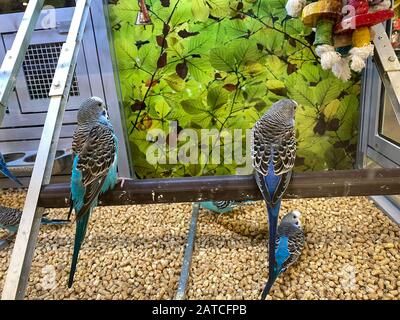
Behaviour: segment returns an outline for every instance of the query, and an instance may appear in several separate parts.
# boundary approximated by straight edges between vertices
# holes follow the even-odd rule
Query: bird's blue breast
[[[118,140],[116,136],[114,135],[115,150],[115,154],[113,163],[110,168],[105,181],[102,187],[101,192],[102,193],[104,193],[109,190],[114,188],[117,182],[118,177],[117,172],[118,152]]]
[[[82,208],[85,191],[85,189],[82,182],[82,174],[77,168],[79,158],[77,154],[74,159],[72,172],[71,179],[71,193],[75,211],[77,212]]]

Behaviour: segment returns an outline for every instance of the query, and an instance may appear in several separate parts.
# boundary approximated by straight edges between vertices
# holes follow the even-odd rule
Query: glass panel
[[[391,141],[400,146],[400,125],[398,121],[394,112],[393,107],[389,99],[388,94],[384,93],[383,109],[380,118],[380,134]]]
[[[251,128],[273,103],[286,97],[294,98],[299,104],[296,113],[297,142],[296,171],[334,169],[339,170],[352,168],[355,161],[358,131],[359,93],[359,74],[354,74],[350,81],[344,83],[331,73],[322,69],[312,46],[314,35],[311,28],[305,27],[299,19],[286,19],[287,14],[281,1],[233,1],[229,0],[207,1],[176,0],[166,1],[146,0],[152,26],[139,21],[147,14],[139,11],[138,0],[119,0],[109,6],[111,24],[122,92],[126,125],[136,175],[141,178],[243,174],[252,172],[250,149]]]
[[[25,11],[25,9],[29,1],[27,0],[1,0],[0,3],[0,14],[12,13]],[[75,0],[46,0],[44,4],[45,5],[50,5],[56,8],[67,7],[75,6]]]

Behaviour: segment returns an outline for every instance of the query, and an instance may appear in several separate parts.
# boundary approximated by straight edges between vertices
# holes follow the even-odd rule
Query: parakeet
[[[265,299],[278,276],[282,273],[298,259],[304,246],[304,233],[302,229],[300,219],[301,213],[297,209],[286,214],[282,219],[277,231],[277,234],[275,240],[275,251],[276,263],[272,274],[270,274],[266,285],[262,293],[261,299]]]
[[[68,287],[72,286],[80,249],[87,230],[89,218],[93,208],[97,205],[99,194],[113,188],[117,182],[117,171],[118,141],[108,116],[106,105],[99,97],[91,97],[83,102],[78,112],[77,119],[77,128],[74,133],[72,145],[73,159],[73,165],[71,179],[71,206],[74,209],[76,217],[76,227],[75,240]]]
[[[18,210],[18,209],[0,206],[0,228],[5,229],[12,234],[16,233],[19,225],[22,214],[22,211]],[[69,220],[57,219],[48,219],[44,217],[41,220],[41,224],[52,225],[58,225],[65,224],[69,222]]]
[[[283,99],[273,104],[269,109],[255,124],[252,130],[251,148],[252,154],[252,163],[255,170],[255,179],[258,186],[266,203],[268,213],[269,231],[269,276],[273,274],[275,263],[275,250],[274,245],[279,211],[282,197],[288,186],[295,160],[296,150],[296,140],[294,126],[294,118],[297,105],[295,101],[288,99]]]
[[[21,186],[23,186],[23,184],[11,173],[7,167],[4,157],[1,152],[0,155],[0,171],[1,173]]]
[[[225,213],[232,212],[234,208],[235,208],[239,206],[252,203],[252,201],[242,201],[226,200],[228,201],[222,200],[224,201],[208,201],[200,202],[200,207],[207,209],[216,213]]]

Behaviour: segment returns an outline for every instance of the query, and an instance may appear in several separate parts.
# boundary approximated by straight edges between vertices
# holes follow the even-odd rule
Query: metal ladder
[[[50,91],[50,101],[49,106],[25,203],[2,294],[2,299],[23,299],[25,294],[42,214],[44,209],[37,206],[42,186],[49,184],[63,117],[78,53],[80,48],[91,0],[77,0],[73,17],[67,38],[62,48]],[[0,124],[3,119],[8,99],[15,85],[15,81],[27,49],[42,7],[45,0],[30,0],[27,7],[12,47],[7,53],[0,70]],[[386,88],[389,88],[391,100],[394,106],[397,118],[400,123],[400,64],[396,58],[395,54],[382,24],[373,27],[375,34],[374,42],[381,66],[381,76]],[[182,269],[176,299],[184,299],[186,291],[193,251],[199,208],[199,204],[194,204]]]

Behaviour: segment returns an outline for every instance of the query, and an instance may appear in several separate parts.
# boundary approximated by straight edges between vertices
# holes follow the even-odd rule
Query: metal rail
[[[61,51],[50,92],[50,101],[45,123],[43,130],[31,179],[22,215],[3,290],[2,299],[23,299],[26,288],[40,224],[40,220],[44,209],[38,206],[38,201],[41,190],[41,186],[49,183],[62,123],[65,107],[67,101],[77,57],[79,51],[90,6],[91,0],[78,0],[76,5],[69,32]]]
[[[100,197],[99,205],[104,206],[161,203],[194,202],[213,200],[261,200],[261,195],[252,175],[242,176],[211,176],[165,179],[125,180],[122,189],[119,182],[114,190],[108,192]],[[294,173],[284,197],[288,199],[305,198],[378,195],[387,195],[400,194],[400,168],[396,169],[373,169],[349,170]],[[54,208],[69,207],[68,197],[69,198],[70,187],[68,183],[45,185],[40,193],[39,206],[47,208]]]
[[[200,208],[198,203],[194,203],[193,205],[191,222],[190,223],[188,237],[184,255],[183,263],[182,267],[179,281],[178,288],[175,298],[177,300],[184,300],[186,295],[187,289],[187,283],[189,278],[193,252],[196,232],[197,226],[197,222]]]
[[[8,100],[14,88],[17,75],[21,66],[33,32],[43,6],[44,0],[30,0],[24,13],[23,18],[19,27],[11,49],[7,51],[0,69],[0,124],[2,123],[4,116]]]
[[[392,197],[382,196],[371,196],[370,198],[374,201],[381,210],[388,213],[388,217],[394,222],[398,225],[400,225],[400,212],[398,208],[398,206],[393,203],[393,199],[390,198]]]
[[[384,25],[381,23],[372,27],[375,34],[374,39],[375,49],[377,53],[376,57],[377,57],[378,70],[379,74],[394,110],[397,120],[400,125],[400,63],[397,57],[390,41],[387,35]]]

